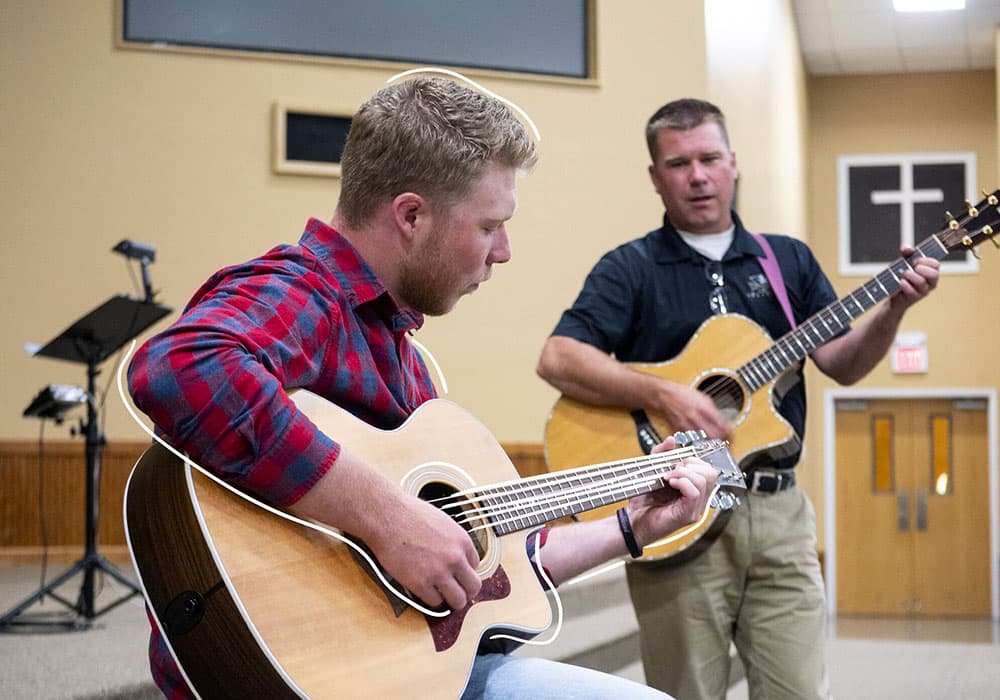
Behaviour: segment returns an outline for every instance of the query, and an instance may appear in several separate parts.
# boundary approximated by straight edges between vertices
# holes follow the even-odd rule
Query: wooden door
[[[836,409],[836,466],[837,608],[839,613],[990,616],[988,437],[987,406],[985,400],[920,399],[839,400]]]

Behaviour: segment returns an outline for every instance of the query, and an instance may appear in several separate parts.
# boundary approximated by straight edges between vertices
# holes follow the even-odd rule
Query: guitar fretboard
[[[556,519],[574,515],[656,490],[665,486],[667,477],[677,461],[677,456],[668,460],[655,460],[645,457],[626,461],[611,469],[599,466],[485,488],[478,500],[489,509],[491,525],[499,536],[539,526]]]
[[[488,486],[459,494],[467,500],[453,502],[452,507],[462,509],[468,521],[493,528],[499,536],[539,526],[556,519],[574,515],[654,491],[667,485],[667,479],[677,464],[687,457],[698,456],[719,470],[717,483],[721,486],[743,486],[742,475],[723,441],[710,440],[691,447],[680,448],[666,452],[544,475]]]
[[[913,268],[911,261],[919,257],[942,259],[948,254],[949,248],[934,234],[916,246],[914,254],[906,258],[901,257],[870,280],[839,300],[830,304],[774,343],[770,348],[753,358],[738,369],[737,373],[752,393],[770,382],[814,350],[835,337],[847,328],[852,321],[897,291],[904,273]]]

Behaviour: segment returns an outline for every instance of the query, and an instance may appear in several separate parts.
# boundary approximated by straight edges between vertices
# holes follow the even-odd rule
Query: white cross
[[[871,202],[876,205],[885,204],[901,204],[901,224],[902,244],[910,246],[914,245],[914,203],[943,202],[944,197],[942,189],[914,189],[912,176],[913,164],[908,162],[900,165],[901,179],[900,189],[896,191],[872,191],[871,196]]]

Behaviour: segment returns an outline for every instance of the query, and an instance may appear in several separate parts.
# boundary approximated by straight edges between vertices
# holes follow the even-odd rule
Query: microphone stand
[[[153,301],[148,272],[144,262],[143,273],[146,299],[139,301],[118,294],[83,317],[46,345],[36,354],[87,364],[87,418],[84,426],[86,483],[85,506],[85,546],[83,556],[67,570],[0,616],[0,632],[7,631],[15,625],[58,625],[76,629],[87,629],[92,621],[134,596],[142,593],[142,589],[98,552],[97,544],[99,509],[100,454],[106,440],[99,429],[96,401],[96,382],[100,363],[124,344],[173,310]],[[67,621],[34,621],[18,618],[28,607],[50,596],[77,614],[77,618]],[[130,590],[127,594],[98,610],[95,605],[95,575],[98,571],[106,573]],[[84,576],[76,603],[67,600],[54,591],[81,571]]]

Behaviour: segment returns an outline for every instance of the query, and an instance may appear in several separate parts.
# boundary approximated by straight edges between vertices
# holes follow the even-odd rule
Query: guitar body
[[[745,470],[758,459],[785,455],[797,447],[797,438],[790,424],[773,407],[773,393],[780,376],[752,394],[738,378],[734,370],[772,346],[772,340],[760,326],[744,316],[730,314],[711,317],[703,323],[682,351],[672,360],[661,363],[628,363],[631,368],[703,390],[720,378],[732,380],[726,383],[735,390],[719,398],[720,409],[729,416],[735,427],[730,437],[730,450],[736,462]],[[550,470],[564,470],[644,454],[636,418],[627,410],[593,405],[562,396],[555,404],[547,422],[544,437],[546,461]],[[673,559],[675,564],[688,559],[704,549],[723,528],[731,512],[712,508],[702,520],[645,547],[643,561]],[[648,415],[648,420],[660,436],[668,436],[677,429],[659,415]],[[579,514],[580,519],[597,519],[610,515],[624,504],[618,503]]]
[[[549,603],[525,554],[525,532],[497,536],[491,529],[481,535],[479,573],[485,585],[471,606],[442,619],[425,616],[387,592],[343,542],[271,513],[223,488],[156,444],[138,462],[126,490],[126,523],[129,545],[151,609],[187,679],[202,697],[418,698],[457,698],[461,694],[481,639],[500,629],[528,638],[547,627],[551,618]],[[298,391],[291,397],[325,434],[334,436],[408,492],[428,499],[473,485],[472,468],[478,481],[501,482],[519,478],[505,453],[486,428],[458,406],[440,399],[427,402],[397,431],[377,430],[310,392]]]

